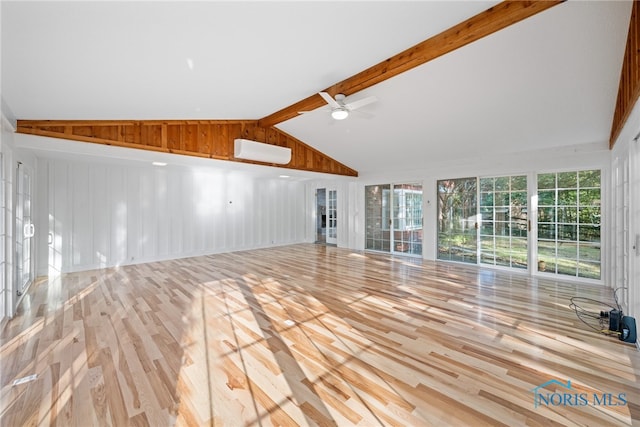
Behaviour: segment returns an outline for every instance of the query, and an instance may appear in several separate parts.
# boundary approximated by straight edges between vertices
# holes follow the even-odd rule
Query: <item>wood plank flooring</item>
[[[1,334],[0,426],[60,425],[65,426],[278,426],[310,425],[331,426],[461,426],[631,425],[640,423],[640,354],[634,346],[590,330],[568,306],[572,295],[613,301],[610,289],[552,281],[474,267],[351,251],[310,244],[247,251],[62,275],[60,279],[35,283],[16,317],[8,323]],[[14,386],[14,380],[36,374],[37,379]],[[538,391],[550,401],[534,401],[536,386]]]

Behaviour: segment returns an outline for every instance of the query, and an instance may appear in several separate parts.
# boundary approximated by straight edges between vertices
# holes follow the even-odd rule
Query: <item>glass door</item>
[[[33,279],[33,260],[32,253],[35,230],[31,215],[32,178],[29,169],[20,163],[18,163],[16,178],[16,204],[15,208],[16,216],[15,220],[16,256],[16,276],[17,296],[22,295]]]
[[[529,227],[528,214],[527,179],[526,175],[514,176],[480,178],[480,263],[485,264],[524,269],[528,269],[528,231]]]
[[[586,170],[554,173],[537,174],[538,219],[537,257],[539,271],[585,278],[601,279],[601,223],[601,170]]]
[[[411,255],[422,255],[423,214],[423,193],[421,184],[385,184],[365,186],[365,204],[366,208],[365,219],[365,249],[387,252],[401,253]]]
[[[477,178],[463,178],[459,179],[440,180],[437,182],[438,196],[438,259],[473,263],[477,263],[477,239],[478,233]]]
[[[337,220],[338,222],[337,213],[337,190],[328,189],[326,193],[326,205],[327,203],[326,212],[326,243],[331,244],[337,244]]]
[[[365,187],[365,249],[370,250],[389,252],[391,247],[390,232],[389,228],[391,219],[389,213],[390,183],[383,185],[370,185]]]
[[[393,185],[393,191],[391,194],[393,209],[393,216],[391,222],[393,226],[393,233],[392,237],[394,252],[398,252],[415,255],[422,255],[422,249],[423,215],[422,211],[423,201],[422,184],[402,184],[400,185]]]

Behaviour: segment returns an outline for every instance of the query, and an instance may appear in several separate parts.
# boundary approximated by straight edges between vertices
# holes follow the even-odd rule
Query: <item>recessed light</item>
[[[154,161],[153,163],[152,161],[152,165],[157,166],[165,166],[168,164],[164,162],[158,162]]]
[[[290,176],[288,175],[279,175],[280,178],[290,178]]]

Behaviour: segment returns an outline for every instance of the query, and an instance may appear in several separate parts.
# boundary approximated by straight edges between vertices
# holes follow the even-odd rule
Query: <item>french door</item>
[[[366,207],[365,222],[366,231],[365,240],[365,249],[388,252],[402,253],[410,255],[422,255],[423,214],[423,192],[421,184],[385,184],[365,186],[365,203]]]
[[[326,196],[326,201],[327,205],[326,212],[327,217],[326,218],[326,243],[331,244],[337,244],[337,228],[338,224],[337,209],[337,190],[333,189],[327,189]]]
[[[33,240],[35,232],[35,228],[32,219],[32,175],[30,169],[18,162],[16,175],[15,236],[16,241],[15,250],[15,279],[17,295],[20,296],[32,282],[34,275]]]

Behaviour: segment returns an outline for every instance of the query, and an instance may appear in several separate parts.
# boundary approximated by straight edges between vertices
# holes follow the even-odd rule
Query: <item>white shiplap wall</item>
[[[125,165],[89,160],[70,160],[58,158],[39,158],[37,167],[39,219],[38,274],[54,274],[111,266],[294,243],[305,241],[305,188],[304,183],[282,179],[253,178],[250,174],[231,170],[179,167],[162,168],[143,165]]]
[[[615,288],[623,286],[629,288],[619,293],[624,312],[629,315],[635,317],[637,321],[640,317],[640,141],[636,138],[640,133],[640,103],[637,103],[630,115],[612,150],[611,156],[612,188],[611,197],[614,208],[614,220],[609,231],[610,238],[608,254],[615,268],[612,268],[608,279],[611,287]]]

